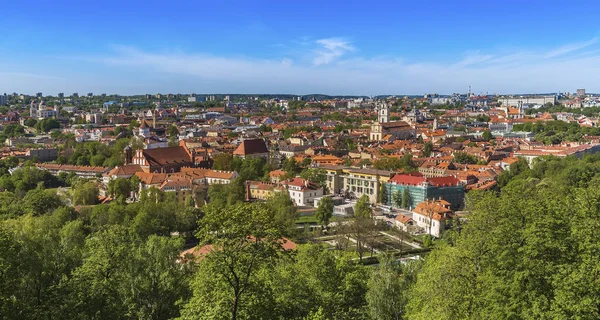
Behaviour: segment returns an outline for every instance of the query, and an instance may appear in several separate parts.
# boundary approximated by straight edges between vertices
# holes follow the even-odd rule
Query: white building
[[[450,204],[444,200],[429,201],[429,200],[417,205],[413,211],[413,215],[412,219],[418,227],[422,228],[426,233],[439,238],[445,230],[446,224],[447,214],[451,212],[449,208]]]
[[[294,179],[283,181],[282,183],[287,189],[291,198],[297,206],[310,206],[314,205],[315,199],[323,196],[323,189],[315,184],[303,179],[299,178],[294,178]]]
[[[217,184],[227,184],[231,183],[231,181],[238,177],[238,176],[237,172],[233,171],[212,170],[208,170],[205,174],[205,178],[206,184],[210,185]]]
[[[443,97],[435,96],[437,97],[433,97],[429,98],[429,103],[432,105],[440,105],[449,104],[453,102],[453,101],[451,97]]]
[[[526,105],[544,105],[548,103],[555,104],[557,100],[555,95],[549,96],[530,96],[512,97],[508,97],[498,98],[501,105],[506,107],[511,106],[516,107]]]
[[[35,103],[35,101],[32,101],[30,107],[30,116],[35,119],[42,120],[48,118],[56,117],[57,116],[59,111],[59,107],[57,103],[54,107],[54,108],[46,106],[44,101],[40,102],[36,108]]]

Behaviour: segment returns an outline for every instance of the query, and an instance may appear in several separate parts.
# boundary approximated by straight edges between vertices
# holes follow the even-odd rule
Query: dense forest
[[[434,241],[432,251],[420,260],[400,264],[395,257],[381,253],[377,266],[365,266],[353,255],[302,240],[294,222],[297,212],[286,194],[263,203],[244,203],[240,184],[211,187],[204,196],[208,203],[190,199],[182,203],[156,189],[144,190],[141,202],[130,204],[120,201],[92,206],[69,206],[75,190],[65,193],[52,188],[64,182],[32,167],[20,169],[2,183],[13,184],[14,190],[0,193],[0,243],[0,317],[7,319],[413,319],[597,319],[600,315],[600,232],[600,155],[582,158],[543,158],[530,168],[521,160],[501,176],[501,192],[470,192],[467,198],[468,215],[456,221],[444,239]],[[181,251],[195,245],[210,245],[213,250],[201,257],[181,256]],[[295,250],[282,250],[284,236],[299,243]],[[74,185],[91,184],[72,177]]]

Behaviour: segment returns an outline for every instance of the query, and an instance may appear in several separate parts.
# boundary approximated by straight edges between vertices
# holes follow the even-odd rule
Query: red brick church
[[[125,165],[131,164],[135,165],[139,165],[144,172],[159,173],[172,173],[181,171],[181,167],[194,167],[196,162],[196,157],[195,152],[188,149],[183,141],[181,141],[179,146],[162,148],[146,149],[137,149],[133,155],[130,147],[125,149]]]

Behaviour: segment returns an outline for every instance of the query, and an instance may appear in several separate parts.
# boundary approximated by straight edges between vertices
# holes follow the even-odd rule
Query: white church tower
[[[30,107],[30,117],[35,118],[37,119],[38,117],[37,109],[35,105],[35,100],[32,100]]]
[[[386,123],[390,121],[389,108],[388,104],[385,102],[384,102],[379,106],[378,111],[378,122],[381,123]]]

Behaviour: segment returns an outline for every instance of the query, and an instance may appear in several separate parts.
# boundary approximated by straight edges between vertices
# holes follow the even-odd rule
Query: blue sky
[[[59,92],[139,94],[148,93],[311,93],[373,95],[382,94],[409,94],[465,92],[470,84],[476,93],[504,93],[572,91],[580,87],[600,93],[600,46],[599,1],[274,1],[92,1],[19,1],[5,1],[0,10],[0,92],[13,92],[55,94]]]

